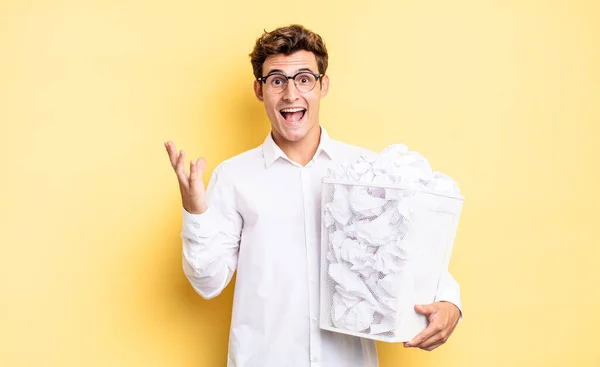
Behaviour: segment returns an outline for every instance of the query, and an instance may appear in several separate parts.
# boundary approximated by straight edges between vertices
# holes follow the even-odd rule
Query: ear
[[[262,87],[262,83],[256,80],[254,82],[254,91],[257,98],[257,99],[261,101],[261,102],[264,101]]]
[[[329,86],[329,79],[328,75],[324,75],[321,80],[320,84],[321,94],[321,98],[323,98],[328,94]]]

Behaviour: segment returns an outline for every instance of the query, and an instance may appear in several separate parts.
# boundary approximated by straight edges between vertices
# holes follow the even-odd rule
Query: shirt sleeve
[[[458,283],[451,274],[446,270],[442,275],[438,287],[437,293],[435,297],[436,302],[442,301],[446,301],[451,303],[455,305],[459,310],[461,314],[460,319],[462,319],[463,313],[462,307],[460,299],[460,288]]]
[[[181,235],[183,244],[183,254],[182,258],[184,273],[196,292],[206,299],[214,298],[220,294],[230,281],[237,267],[239,246],[242,227],[242,218],[237,210],[233,184],[225,179],[220,171],[220,167],[216,167],[211,176],[206,193],[207,204],[208,210],[201,214],[192,214],[183,209],[183,223]]]

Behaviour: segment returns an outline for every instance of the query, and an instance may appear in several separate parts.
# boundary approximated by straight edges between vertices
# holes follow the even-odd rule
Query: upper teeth
[[[292,112],[298,112],[306,110],[303,108],[288,108],[286,109],[282,109],[281,112],[291,113]]]

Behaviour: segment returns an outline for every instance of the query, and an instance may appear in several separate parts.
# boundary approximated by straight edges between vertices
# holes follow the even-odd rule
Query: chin
[[[291,139],[288,140],[295,142],[302,141],[305,137],[306,139],[307,134],[305,133],[303,134],[296,134],[289,138]]]
[[[303,139],[307,136],[307,131],[304,129],[297,129],[291,130],[284,127],[284,128],[279,130],[279,135],[281,135],[286,141],[295,142],[301,141]]]
[[[309,125],[309,121],[304,121],[297,126],[289,126],[289,124],[285,122],[280,122],[279,125],[278,133],[287,141],[293,142],[297,142],[302,140],[307,137],[312,130],[316,125]]]

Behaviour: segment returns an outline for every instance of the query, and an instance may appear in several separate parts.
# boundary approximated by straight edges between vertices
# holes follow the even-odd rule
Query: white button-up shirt
[[[270,133],[262,145],[223,162],[214,170],[207,188],[207,212],[195,216],[183,210],[183,269],[194,289],[205,299],[216,297],[226,287],[237,269],[229,343],[228,367],[339,367],[374,367],[378,365],[375,341],[319,329],[320,232],[321,226],[321,181],[330,166],[340,160],[354,161],[367,150],[331,139],[322,128],[319,147],[312,160],[304,166],[291,161],[275,143]],[[447,272],[441,282],[436,300],[446,300],[460,306],[458,285]]]

